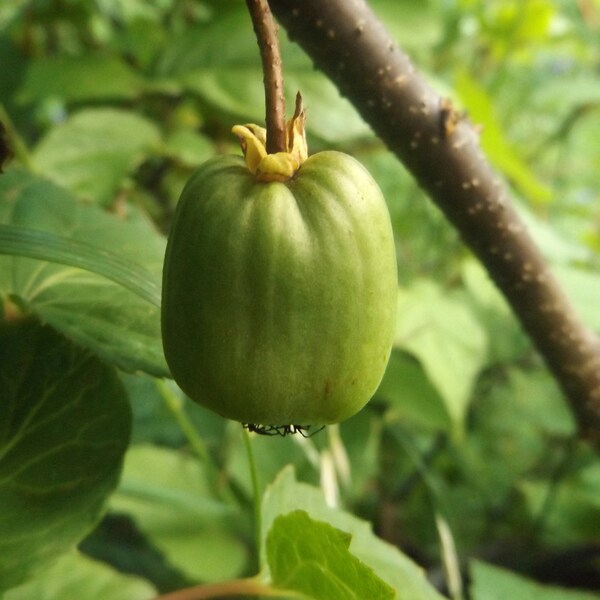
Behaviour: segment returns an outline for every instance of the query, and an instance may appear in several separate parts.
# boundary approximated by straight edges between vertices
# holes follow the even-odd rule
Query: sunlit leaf
[[[262,509],[263,520],[262,525],[262,539],[264,544],[273,523],[278,516],[297,510],[306,511],[312,519],[326,521],[330,526],[352,535],[349,551],[372,570],[380,578],[396,590],[395,599],[400,600],[407,597],[413,600],[442,600],[442,596],[429,584],[420,568],[395,547],[377,538],[372,531],[370,524],[340,509],[328,507],[320,490],[308,484],[297,482],[292,467],[284,469],[264,494]],[[263,547],[262,558],[267,559]]]
[[[447,411],[456,427],[461,428],[470,396],[476,377],[486,361],[487,340],[484,330],[460,295],[449,294],[430,280],[417,281],[409,288],[400,292],[399,298],[397,326],[394,346],[405,350],[418,358],[429,378],[444,401]]]
[[[69,189],[82,198],[100,203],[110,203],[125,179],[159,141],[159,132],[155,125],[142,115],[124,110],[105,108],[81,110],[66,121],[52,128],[34,149],[32,158],[37,170],[51,180]]]
[[[157,591],[147,581],[128,575],[121,574],[114,569],[103,563],[97,562],[78,553],[70,553],[61,557],[53,566],[31,581],[9,591],[3,596],[3,600],[69,600],[73,599],[88,600],[151,600],[156,597]]]
[[[314,600],[392,600],[396,595],[393,589],[383,581],[368,567],[349,551],[352,536],[324,522],[311,519],[305,511],[297,510],[275,518],[269,531],[266,542],[266,551],[272,580],[276,587],[302,592]]]
[[[112,511],[130,515],[150,542],[160,550],[170,563],[191,578],[203,581],[215,581],[236,577],[241,573],[246,561],[246,553],[242,544],[229,530],[226,523],[234,514],[233,510],[215,497],[208,484],[204,469],[195,459],[175,450],[163,449],[146,445],[132,446],[127,454],[122,478],[119,488],[111,499],[110,506]]]
[[[84,270],[26,258],[0,256],[0,293],[15,295],[24,307],[78,343],[96,352],[106,360],[130,371],[141,370],[163,376],[168,374],[162,350],[159,309],[120,286],[107,279]],[[14,169],[0,178],[0,215],[10,224],[48,231],[83,241],[98,248],[104,248],[129,259],[154,275],[157,290],[160,284],[165,241],[145,219],[133,216],[127,220],[122,220],[95,207],[77,203],[69,192],[45,180]]]

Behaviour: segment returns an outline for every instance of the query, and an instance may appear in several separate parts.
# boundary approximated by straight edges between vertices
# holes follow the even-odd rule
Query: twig
[[[250,471],[252,487],[252,497],[254,516],[254,525],[257,563],[256,567],[260,568],[262,545],[262,524],[261,501],[261,491],[257,466],[249,431],[245,429],[242,432]]]
[[[264,79],[267,139],[266,150],[270,154],[286,150],[285,122],[285,100],[283,84],[282,64],[278,39],[278,27],[274,20],[267,0],[245,0],[252,20],[260,51]]]

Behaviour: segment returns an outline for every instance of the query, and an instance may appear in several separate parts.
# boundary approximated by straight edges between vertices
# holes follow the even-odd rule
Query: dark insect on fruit
[[[284,437],[287,435],[300,434],[302,437],[307,438],[311,437],[323,430],[325,426],[322,426],[315,430],[309,433],[311,426],[306,424],[306,426],[293,424],[289,425],[259,425],[250,423],[246,423],[242,426],[249,431],[260,435],[271,436],[279,435],[279,436]]]

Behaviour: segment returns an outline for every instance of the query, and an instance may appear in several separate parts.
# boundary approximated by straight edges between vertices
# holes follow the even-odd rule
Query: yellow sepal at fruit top
[[[254,124],[237,125],[232,128],[232,132],[238,137],[249,171],[260,181],[270,182],[275,181],[285,181],[292,177],[307,158],[308,154],[305,130],[305,112],[302,107],[301,95],[297,95],[295,113],[286,125],[286,151],[268,154],[266,150],[266,129]]]

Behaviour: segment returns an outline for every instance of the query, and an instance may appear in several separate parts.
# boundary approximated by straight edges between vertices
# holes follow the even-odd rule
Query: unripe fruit
[[[309,157],[288,181],[256,181],[241,157],[217,156],[202,165],[185,187],[177,208],[166,252],[163,280],[162,330],[165,355],[173,377],[190,398],[228,418],[251,424],[281,425],[294,424],[310,425],[335,423],[352,416],[368,402],[380,382],[390,355],[396,310],[397,281],[393,236],[387,208],[378,186],[361,164],[346,154],[327,151]]]

